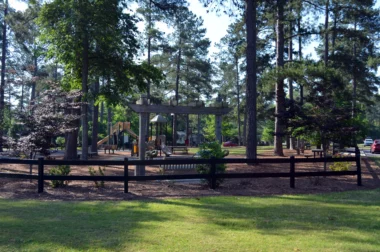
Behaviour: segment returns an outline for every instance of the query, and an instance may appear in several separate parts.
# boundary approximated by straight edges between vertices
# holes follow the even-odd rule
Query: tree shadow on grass
[[[316,250],[330,247],[334,248],[335,244],[343,244],[338,249],[349,250],[353,248],[360,250],[360,244],[367,244],[362,250],[376,250],[380,245],[379,223],[380,190],[358,191],[317,195],[290,195],[270,197],[213,197],[178,199],[151,199],[142,201],[74,202],[15,201],[7,200],[0,200],[0,248],[11,248],[8,250],[112,250],[123,250],[133,248],[134,244],[153,245],[149,243],[169,242],[176,236],[190,241],[186,244],[190,247],[203,239],[230,243],[221,245],[216,242],[216,246],[231,246],[242,239],[250,245],[246,237],[256,236],[273,239],[274,244],[281,244],[294,240],[303,243],[308,242],[309,236],[318,242]],[[239,238],[231,238],[231,234]],[[152,246],[145,249],[152,250]]]
[[[11,248],[11,250],[28,250],[37,246],[36,250],[40,251],[44,248],[49,248],[49,251],[60,250],[96,250],[107,249],[112,250],[116,249],[121,250],[120,246],[124,245],[126,240],[132,242],[139,239],[141,232],[135,232],[143,229],[144,222],[163,222],[168,220],[174,213],[165,213],[165,211],[158,211],[152,210],[149,202],[134,201],[126,203],[120,202],[52,202],[30,201],[18,201],[0,200],[0,211],[1,215],[0,226],[0,247]],[[151,226],[150,232],[154,231],[154,226]]]
[[[198,215],[202,216],[221,229],[243,232],[249,232],[254,230],[263,235],[290,237],[295,236],[292,238],[297,240],[299,236],[311,234],[320,238],[322,243],[333,244],[337,242],[345,244],[366,244],[374,249],[380,247],[380,222],[376,221],[380,219],[380,189],[365,191],[356,191],[316,195],[296,195],[263,197],[259,198],[247,197],[211,197],[183,200],[171,200],[164,203],[189,207],[197,209]]]

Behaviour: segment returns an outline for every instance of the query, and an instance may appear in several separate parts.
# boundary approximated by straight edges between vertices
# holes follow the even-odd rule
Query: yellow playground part
[[[137,139],[138,139],[138,135],[131,130],[130,127],[130,122],[117,122],[116,124],[112,126],[111,131],[111,135],[112,135],[121,131],[125,131],[127,132],[133,137]],[[105,138],[97,142],[97,144],[98,146],[108,141],[109,137],[110,136],[106,136]]]

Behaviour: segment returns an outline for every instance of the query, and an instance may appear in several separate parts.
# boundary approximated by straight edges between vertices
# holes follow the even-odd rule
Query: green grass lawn
[[[380,157],[377,157],[373,156],[371,157],[367,157],[368,159],[374,162],[375,162],[375,163],[379,169],[380,167]]]
[[[101,202],[53,202],[25,200],[0,200],[0,251],[380,251],[380,190],[369,190],[317,195],[308,195],[261,197],[217,197],[139,201]]]
[[[230,155],[245,155],[246,149],[246,147],[244,146],[240,146],[236,147],[222,147],[222,149],[230,150],[229,151]],[[272,146],[258,146],[257,148],[257,152],[260,153],[261,153],[268,150],[273,150],[274,147]],[[189,152],[190,154],[194,154],[199,151],[199,148],[189,148]]]

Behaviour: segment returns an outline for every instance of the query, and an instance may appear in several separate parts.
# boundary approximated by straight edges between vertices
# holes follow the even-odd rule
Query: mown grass
[[[214,197],[142,201],[106,202],[50,202],[26,200],[0,200],[0,251],[380,251],[380,190],[372,190],[316,195],[278,196],[268,197]]]
[[[244,146],[238,146],[234,147],[222,147],[222,149],[230,150],[229,151],[230,155],[245,155],[246,153],[246,147]],[[263,151],[273,150],[274,147],[272,146],[258,146],[257,149],[258,154],[265,152]],[[194,154],[198,152],[199,150],[199,148],[189,148],[189,152],[190,154]]]
[[[378,169],[380,169],[380,157],[370,156],[372,157],[367,157],[367,158],[375,163]]]

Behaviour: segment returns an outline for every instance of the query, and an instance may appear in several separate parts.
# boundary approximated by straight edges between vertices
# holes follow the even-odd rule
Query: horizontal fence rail
[[[37,160],[0,159],[0,163],[7,164],[21,164],[38,165],[38,175],[26,174],[0,173],[0,177],[19,179],[38,179],[38,193],[44,192],[44,180],[58,180],[101,181],[111,181],[124,182],[124,192],[128,193],[128,181],[135,181],[169,180],[184,179],[204,179],[209,181],[210,189],[215,189],[217,179],[250,178],[290,177],[290,187],[295,188],[295,177],[318,176],[334,176],[357,175],[357,185],[362,186],[361,177],[360,154],[357,148],[355,157],[335,158],[296,158],[292,156],[290,158],[246,159],[241,158],[211,159],[181,159],[159,160],[128,160],[127,158],[119,161],[97,160],[44,160],[42,157]],[[137,176],[130,176],[128,173],[128,167],[132,165],[145,165],[149,166],[156,165],[167,165],[170,164],[207,164],[211,167],[209,174],[185,174]],[[104,166],[111,165],[124,167],[124,176],[104,176],[72,175],[67,176],[53,175],[48,175],[44,173],[44,165],[91,165]],[[290,172],[266,173],[217,173],[216,168],[217,164],[289,164]],[[295,172],[295,163],[315,163],[328,162],[356,162],[356,171],[332,171],[310,172]]]

